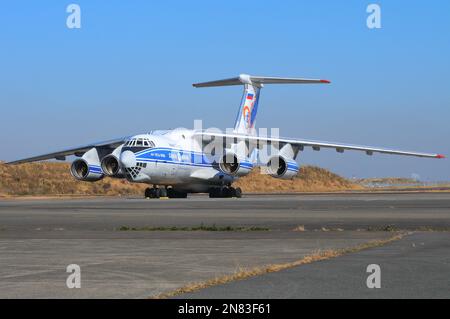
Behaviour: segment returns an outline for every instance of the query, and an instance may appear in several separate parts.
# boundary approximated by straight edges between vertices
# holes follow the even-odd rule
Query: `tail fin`
[[[193,86],[197,88],[202,87],[227,86],[234,85],[244,85],[244,92],[236,119],[235,123],[234,132],[244,134],[253,135],[256,133],[255,128],[255,123],[258,107],[261,88],[266,84],[303,84],[316,83],[320,84],[329,83],[331,81],[315,79],[291,78],[265,77],[247,75],[242,73],[239,77],[202,83],[193,84]]]

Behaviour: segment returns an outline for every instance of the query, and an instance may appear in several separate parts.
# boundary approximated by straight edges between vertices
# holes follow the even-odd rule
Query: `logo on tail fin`
[[[259,89],[256,94],[256,97],[253,103],[252,104],[251,111],[250,124],[250,128],[252,128],[254,127],[257,113],[259,98]]]
[[[247,93],[242,113],[244,125],[245,129],[249,129],[253,128],[255,121],[256,117],[256,113],[257,99],[253,98],[256,96],[252,93]]]

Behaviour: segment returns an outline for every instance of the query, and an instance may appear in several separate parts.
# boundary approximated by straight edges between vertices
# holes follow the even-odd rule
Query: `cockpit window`
[[[147,138],[132,138],[132,139],[127,142],[126,142],[125,146],[128,147],[143,147],[154,148],[155,146],[154,142],[150,140]]]

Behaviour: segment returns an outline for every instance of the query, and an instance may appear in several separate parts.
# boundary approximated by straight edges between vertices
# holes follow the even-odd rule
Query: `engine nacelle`
[[[250,173],[253,168],[253,164],[250,162],[243,159],[239,159],[236,153],[228,152],[220,159],[219,164],[219,169],[224,173],[229,175],[238,177],[246,175]]]
[[[104,176],[104,175],[100,166],[98,166],[90,165],[86,160],[82,159],[77,159],[72,163],[71,168],[71,172],[72,176],[78,180],[83,181],[88,181],[92,182],[101,180]]]
[[[119,159],[113,154],[109,154],[103,158],[100,165],[103,172],[106,176],[117,178],[123,178],[124,176],[119,164]]]
[[[276,178],[287,179],[291,179],[297,175],[299,170],[299,165],[293,160],[289,161],[283,156],[278,155],[270,158],[267,164],[266,169],[267,173],[271,176]]]
[[[70,169],[72,176],[78,180],[94,182],[100,180],[104,177],[104,174],[101,167],[100,168],[100,163],[98,154],[97,149],[93,148],[87,152],[79,159],[75,160],[72,164]]]

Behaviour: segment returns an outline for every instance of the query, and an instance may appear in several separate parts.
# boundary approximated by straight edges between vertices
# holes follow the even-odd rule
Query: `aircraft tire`
[[[241,188],[225,187],[214,187],[210,189],[209,193],[209,197],[212,198],[234,198],[232,197],[241,198],[242,196],[242,192]]]
[[[221,193],[221,197],[226,198],[232,198],[234,194],[234,188],[230,187],[224,187],[223,189],[222,187]]]
[[[179,195],[178,199],[179,198],[187,198],[188,194],[187,192],[180,192]]]
[[[159,188],[159,193],[160,197],[168,197],[168,192],[166,188],[161,188],[160,190]]]
[[[147,199],[149,198],[153,198],[153,189],[151,188],[146,188],[144,193],[144,197]]]
[[[183,192],[174,190],[172,188],[168,188],[170,189],[167,189],[167,197],[172,198],[187,198],[187,192]]]
[[[220,189],[216,187],[214,187],[210,189],[209,194],[209,198],[217,198],[221,197],[218,195],[220,195],[219,191]]]

